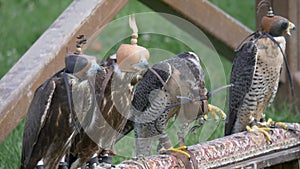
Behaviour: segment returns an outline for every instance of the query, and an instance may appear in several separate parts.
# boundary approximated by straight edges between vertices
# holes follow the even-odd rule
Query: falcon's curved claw
[[[209,104],[208,105],[208,113],[212,114],[215,120],[218,121],[219,119],[218,113],[221,117],[223,121],[224,120],[226,119],[226,115],[223,110],[219,108],[216,106]]]
[[[164,153],[163,154],[167,152],[171,152],[169,151],[174,152],[175,152],[183,154],[186,158],[190,159],[191,156],[186,152],[183,150],[187,150],[187,146],[181,146],[177,148],[171,147],[167,149],[162,148],[160,151],[160,153]]]
[[[95,169],[95,167],[99,165],[98,157],[96,156],[92,158],[87,162],[87,168],[91,169]]]
[[[267,126],[270,126],[272,128],[282,128],[286,130],[288,130],[300,132],[300,131],[290,126],[285,123],[281,122],[277,122],[273,121],[270,117],[267,122],[265,122]]]
[[[266,138],[268,142],[272,142],[272,140],[270,134],[267,132],[271,130],[271,128],[269,127],[265,127],[254,125],[252,127],[248,126],[246,126],[246,128],[249,133],[254,132],[259,132],[263,133]]]

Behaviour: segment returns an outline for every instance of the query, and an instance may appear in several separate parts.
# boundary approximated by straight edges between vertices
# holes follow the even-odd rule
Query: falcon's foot
[[[188,133],[190,134],[191,133],[196,133],[199,128],[204,124],[204,120],[205,122],[208,118],[208,114],[209,113],[213,115],[214,119],[217,121],[219,121],[219,116],[221,116],[221,119],[224,120],[226,119],[226,115],[223,110],[219,108],[216,106],[209,104],[208,105],[208,112],[207,114],[201,115],[199,119],[199,124],[196,125],[191,128]]]
[[[286,130],[288,130],[300,132],[300,131],[282,122],[277,122],[273,121],[270,117],[266,122],[258,123],[262,126],[269,126],[271,128],[282,128]]]
[[[88,161],[87,165],[85,169],[111,169],[116,167],[111,163],[112,161],[112,157],[110,156],[106,156],[98,159],[98,157],[94,157]]]
[[[60,162],[58,168],[59,169],[68,169],[68,163],[66,162]],[[44,164],[38,164],[36,167],[36,169],[45,169],[45,168]]]
[[[114,168],[114,165],[112,165],[112,159],[114,155],[115,155],[113,151],[107,150],[102,150],[99,154],[99,156],[97,153],[93,155],[93,157],[88,161],[86,165],[86,169],[107,169]]]
[[[66,162],[60,162],[59,165],[58,169],[68,169],[68,163]]]
[[[183,150],[187,150],[187,146],[181,146],[177,148],[171,147],[167,149],[164,149],[164,148],[160,150],[160,153],[164,153],[172,151],[170,152],[176,152],[182,154],[189,159],[190,159],[190,155],[186,152]]]
[[[115,166],[110,164],[105,163],[101,163],[96,165],[95,163],[94,165],[90,167],[86,167],[86,169],[111,169],[115,168]]]
[[[145,161],[145,159],[144,155],[139,155],[136,157],[132,158],[133,162],[139,165],[140,167],[141,165],[143,169],[150,169],[150,168]]]
[[[267,132],[271,130],[270,127],[266,127],[254,125],[252,127],[248,126],[246,126],[246,128],[249,133],[252,132],[259,132],[263,133],[267,140],[270,142],[272,141],[270,134]]]
[[[224,120],[226,119],[226,114],[223,112],[224,111],[216,106],[209,104],[208,105],[208,113],[212,114],[214,118],[214,119],[218,121],[219,119],[218,113],[221,117],[223,121]],[[208,116],[204,116],[204,119],[208,118],[206,117]]]
[[[286,124],[282,122],[274,122],[270,117],[267,122],[265,122],[267,127],[268,126],[275,128],[282,128],[286,130],[288,129],[288,128],[287,124]],[[264,125],[264,123],[261,124]]]
[[[44,165],[38,165],[37,164],[36,169],[45,169]]]
[[[96,169],[97,167],[98,165],[99,167],[98,157],[96,156],[92,158],[87,162],[87,168],[90,169]]]
[[[198,168],[197,161],[193,153],[188,150],[187,147],[188,146],[181,146],[177,148],[172,147],[166,150],[160,150],[161,153],[172,155],[176,157],[178,159],[180,159],[185,167],[183,168],[194,168],[194,169]]]

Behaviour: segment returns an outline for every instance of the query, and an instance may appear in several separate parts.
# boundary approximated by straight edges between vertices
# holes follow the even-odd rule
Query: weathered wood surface
[[[272,144],[268,143],[263,134],[259,132],[251,133],[244,132],[202,143],[188,147],[188,149],[195,157],[199,169],[200,168],[232,168],[251,167],[256,168],[266,167],[293,160],[300,159],[300,132],[293,132],[276,128],[278,129],[272,129],[271,136],[272,140]],[[127,160],[117,166],[118,167],[126,169],[140,169],[149,167],[150,168],[162,169],[177,168],[185,168],[180,160],[171,155],[153,155],[155,156],[146,157],[143,161]],[[289,124],[300,131],[300,124],[295,123]]]
[[[160,12],[168,13],[182,17],[188,20],[203,30],[206,34],[218,52],[219,53],[224,56],[231,60],[233,59],[234,55],[233,51],[243,39],[245,37],[252,33],[253,31],[220,9],[209,1],[197,1],[175,0],[177,1],[169,0],[154,0],[150,1],[144,0],[139,0],[147,5],[155,11]],[[196,39],[198,35],[194,34],[188,30],[184,30],[193,35]],[[184,25],[176,25],[180,28],[185,29]],[[220,32],[220,27],[223,29]]]
[[[211,34],[219,39],[226,45],[233,49],[237,47],[242,39],[253,32],[251,30],[229,15],[208,1],[189,1],[188,3],[184,0],[179,0],[175,1],[171,0],[161,0],[165,3],[179,12],[186,17],[190,19],[193,23],[209,32]],[[222,31],[220,31],[220,27],[222,27]]]
[[[103,29],[123,7],[128,1],[126,0],[118,0],[114,1],[110,0],[95,0],[81,1],[77,0],[72,2],[69,6],[56,20],[31,47],[0,81],[0,143],[8,134],[21,120],[26,114],[36,88],[48,78],[56,72],[64,67],[64,58],[66,54],[66,49],[74,50],[76,38],[79,34],[85,34],[89,39],[94,33]]]

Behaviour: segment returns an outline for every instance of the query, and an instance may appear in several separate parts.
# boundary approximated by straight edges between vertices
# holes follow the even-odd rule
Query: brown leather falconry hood
[[[135,68],[131,65],[136,64],[142,60],[146,60],[148,61],[150,56],[149,51],[145,48],[141,46],[137,45],[138,31],[135,20],[134,15],[131,15],[129,19],[129,23],[131,28],[133,31],[131,42],[131,44],[121,44],[116,54],[117,62],[121,71],[126,72],[135,72],[139,71],[135,69]]]

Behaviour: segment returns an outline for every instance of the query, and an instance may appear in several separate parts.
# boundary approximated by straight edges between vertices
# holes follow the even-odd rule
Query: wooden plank
[[[299,160],[300,156],[300,132],[294,132],[276,128],[278,129],[272,129],[271,136],[272,140],[272,144],[268,143],[265,136],[261,132],[251,133],[243,132],[195,145],[189,146],[188,147],[189,152],[193,154],[195,158],[194,158],[199,168],[246,168],[248,167],[259,168],[271,166],[289,161]],[[181,160],[172,155],[155,155],[147,157],[141,161],[129,160],[123,162],[117,166],[127,169],[140,169],[143,167],[162,169],[175,168],[186,168],[181,164]],[[290,125],[299,130],[300,128],[300,124],[295,123]]]
[[[174,1],[170,0],[154,0],[150,2],[146,0],[139,0],[154,10],[158,12],[162,12],[176,15],[184,18],[190,21],[197,26],[203,30],[211,41],[219,53],[228,58],[232,60],[234,55],[233,51],[243,38],[253,32],[251,30],[229,15],[208,1],[194,1],[178,0]],[[176,25],[180,27],[184,29],[184,25]],[[222,27],[222,31],[220,31],[220,27]],[[197,35],[193,35],[193,36],[197,38]]]
[[[297,160],[294,160],[280,164],[273,166],[265,168],[267,169],[299,169],[300,167],[300,162],[299,164],[300,159],[295,159]]]
[[[124,0],[110,1],[112,0],[91,0],[87,1],[73,1],[69,6],[32,46],[1,80],[0,85],[0,143],[8,134],[21,120],[26,114],[35,90],[37,87],[53,74],[64,67],[64,58],[66,54],[66,49],[74,50],[76,38],[77,35],[84,34],[90,39],[93,34],[102,30],[108,22],[109,23],[128,1]]]
[[[190,1],[180,0],[175,1],[171,0],[161,0],[179,12],[186,17],[190,19],[193,23],[209,32],[211,34],[221,40],[225,44],[233,49],[238,46],[242,39],[253,32],[251,30],[229,15],[208,1]],[[220,26],[223,29],[220,32]]]

